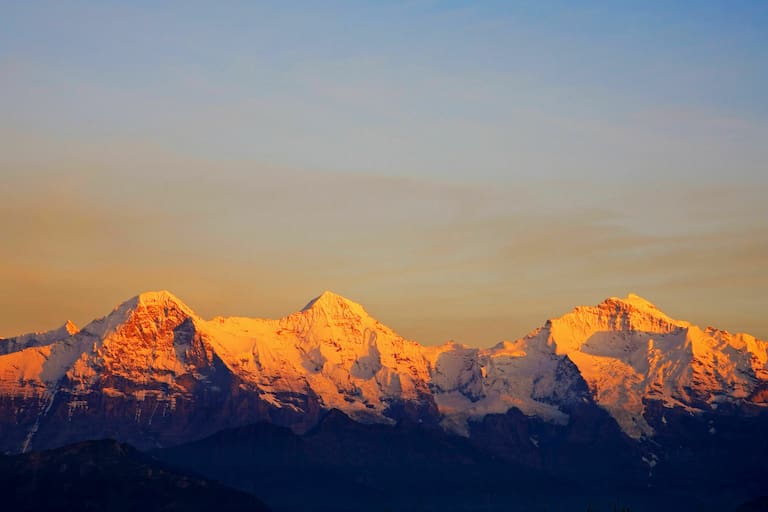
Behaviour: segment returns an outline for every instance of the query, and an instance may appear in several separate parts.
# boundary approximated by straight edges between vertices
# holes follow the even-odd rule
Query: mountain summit
[[[315,310],[329,312],[349,311],[360,316],[367,316],[368,314],[361,305],[331,291],[324,291],[322,294],[312,300],[304,306],[301,311]]]
[[[630,292],[624,299],[610,298],[613,300],[618,300],[626,303],[631,305],[640,310],[649,311],[659,311],[657,307],[652,303],[646,299],[634,293]]]
[[[634,294],[609,298],[595,306],[580,306],[523,337],[482,349],[453,344],[426,347],[405,339],[369,315],[362,306],[330,291],[324,292],[299,311],[281,319],[225,318],[203,319],[170,292],[162,291],[138,294],[80,330],[69,324],[50,332],[0,340],[0,447],[12,452],[98,436],[113,436],[140,446],[162,446],[200,437],[227,427],[267,420],[302,432],[314,426],[325,410],[338,409],[359,422],[392,424],[403,419],[437,425],[466,436],[482,418],[515,410],[549,423],[565,425],[584,407],[605,411],[630,438],[653,437],[658,429],[659,411],[677,409],[692,414],[720,410],[764,410],[768,401],[768,344],[749,335],[700,328],[666,315],[650,302]]]

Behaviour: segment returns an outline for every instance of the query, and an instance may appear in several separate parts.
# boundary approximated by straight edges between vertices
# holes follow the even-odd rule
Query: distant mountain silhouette
[[[84,442],[50,451],[0,457],[0,488],[4,510],[38,512],[71,510],[84,511],[182,511],[186,512],[216,510],[225,511],[268,511],[266,507],[254,496],[228,488],[218,483],[170,469],[163,463],[126,445],[110,440]]]

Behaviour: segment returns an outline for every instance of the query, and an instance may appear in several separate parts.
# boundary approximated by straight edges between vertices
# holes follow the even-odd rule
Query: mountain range
[[[638,439],[655,435],[653,411],[677,408],[693,413],[735,407],[747,414],[765,410],[768,400],[768,343],[746,334],[733,334],[709,327],[705,329],[671,318],[638,295],[608,299],[594,307],[579,307],[514,341],[504,341],[486,350],[450,343],[440,346],[423,346],[402,337],[369,315],[361,305],[326,291],[297,312],[279,320],[232,317],[203,320],[169,291],[142,293],[116,307],[111,313],[79,329],[71,321],[53,331],[0,340],[0,408],[3,425],[0,448],[10,452],[52,447],[96,435],[112,435],[142,447],[162,446],[194,439],[224,428],[265,420],[302,432],[314,425],[323,410],[337,409],[364,423],[393,423],[403,418],[442,425],[446,429],[466,436],[472,421],[513,409],[560,425],[569,423],[569,409],[579,404],[594,404],[607,411],[627,436]]]
[[[441,465],[480,468],[462,481],[489,482],[500,474],[539,475],[571,482],[665,488],[670,477],[687,490],[719,484],[732,503],[757,496],[768,479],[768,445],[763,434],[768,426],[768,342],[746,334],[701,327],[668,316],[650,302],[634,294],[576,308],[524,336],[482,349],[451,343],[428,347],[404,338],[369,315],[361,305],[327,291],[296,312],[278,320],[239,317],[203,319],[170,292],[145,292],[115,307],[112,312],[80,329],[70,322],[55,330],[0,340],[0,450],[9,454],[57,448],[76,442],[107,438],[127,443],[194,472],[262,496],[280,485],[257,485],[282,467],[289,480],[310,466],[325,474],[362,467],[375,471],[402,463],[435,475]],[[237,453],[259,453],[258,459],[238,460]],[[216,453],[232,453],[224,462]],[[336,453],[340,464],[327,462]],[[350,482],[359,476],[343,473]],[[370,454],[365,464],[359,453]]]

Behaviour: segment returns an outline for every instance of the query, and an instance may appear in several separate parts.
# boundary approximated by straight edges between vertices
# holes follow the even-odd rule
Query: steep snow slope
[[[479,418],[492,413],[504,413],[512,407],[520,409],[523,413],[559,423],[567,423],[569,416],[566,411],[574,404],[591,402],[586,386],[570,360],[565,356],[556,354],[538,332],[514,342],[505,341],[490,349],[481,350],[453,344],[427,349],[432,368],[431,383],[446,428],[461,433],[467,433],[467,419]]]
[[[626,299],[610,298],[595,307],[578,307],[570,313],[547,323],[541,333],[555,349],[555,354],[565,354],[572,360],[587,383],[596,402],[610,412],[625,432],[634,437],[653,433],[643,416],[645,400],[659,400],[669,407],[678,406],[692,410],[716,408],[721,401],[753,400],[766,379],[766,343],[744,334],[735,335],[711,328],[703,330],[684,321],[674,320],[640,297],[630,294]]]
[[[51,331],[40,333],[32,333],[5,339],[0,339],[0,355],[8,354],[14,352],[20,351],[26,348],[46,346],[65,339],[76,334],[79,330],[75,324],[71,321],[67,321],[62,327]]]
[[[279,320],[268,320],[237,318],[216,318],[200,326],[203,334],[231,371],[260,390],[262,397],[278,407],[282,405],[277,395],[285,392],[302,393],[312,392],[318,396],[323,407],[343,410],[353,418],[386,421],[391,408],[409,403],[428,412],[434,407],[428,384],[429,368],[420,345],[406,340],[368,315],[362,306],[330,292],[325,292],[298,312]]]

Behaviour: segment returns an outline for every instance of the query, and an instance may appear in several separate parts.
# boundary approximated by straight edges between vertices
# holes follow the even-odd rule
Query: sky
[[[518,337],[576,306],[637,292],[673,317],[768,338],[768,6],[763,1],[600,2],[431,1],[353,2],[0,2],[0,337],[55,328],[70,318],[81,326],[142,291],[169,289],[204,317],[233,315],[277,318],[295,311],[327,288],[362,304],[371,314],[406,337],[431,345],[451,339],[478,347]]]

